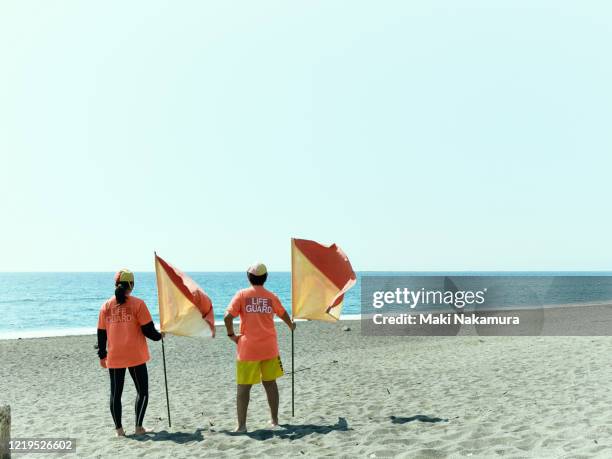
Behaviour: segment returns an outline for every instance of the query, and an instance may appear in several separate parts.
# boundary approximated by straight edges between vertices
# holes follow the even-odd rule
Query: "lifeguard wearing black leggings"
[[[135,385],[137,392],[137,397],[135,403],[135,426],[142,427],[148,403],[148,375],[146,363],[138,366],[128,368],[129,373]],[[122,428],[122,406],[121,399],[124,386],[126,368],[111,369],[109,369],[111,391],[110,408],[113,419],[116,429]]]
[[[144,433],[143,422],[149,400],[148,383],[148,375],[146,363],[150,359],[146,338],[157,341],[163,337],[155,328],[146,304],[140,299],[130,295],[134,285],[132,273],[126,270],[121,270],[115,277],[116,288],[115,295],[105,302],[101,309],[98,324],[98,353],[101,365],[109,370],[110,384],[111,388],[110,409],[117,433],[121,436],[125,435],[122,425],[122,408],[121,399],[125,381],[125,374],[127,369],[133,381],[137,391],[137,396],[135,404],[135,425],[137,434]]]

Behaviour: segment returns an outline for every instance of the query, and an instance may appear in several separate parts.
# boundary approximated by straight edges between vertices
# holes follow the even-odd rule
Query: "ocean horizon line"
[[[437,274],[480,274],[484,273],[499,274],[515,273],[524,274],[552,274],[583,273],[587,274],[598,273],[606,273],[612,275],[612,270],[592,270],[588,269],[580,270],[490,270],[485,269],[481,270],[420,270],[355,270],[355,273],[361,274],[370,273],[384,273]],[[10,271],[4,270],[0,270],[0,274],[113,274],[117,271],[111,270],[60,270],[56,271],[52,270],[35,270],[31,271],[23,270]],[[186,273],[191,273],[204,274],[208,273],[215,274],[227,274],[246,273],[246,270],[188,270],[181,270]],[[286,274],[291,272],[290,268],[289,270],[270,270],[269,273],[277,273]],[[153,270],[135,270],[132,272],[139,273],[150,274],[156,272]]]
[[[6,331],[0,331],[0,340],[9,340],[28,339],[45,338],[71,336],[81,336],[96,335],[96,327],[64,327],[66,328],[37,329],[33,329]],[[340,317],[339,321],[361,320],[361,314],[345,314]],[[215,320],[215,326],[224,326],[224,320]],[[278,323],[282,323],[281,318],[275,317],[274,321]],[[161,329],[159,323],[155,322],[155,325],[158,330]],[[303,322],[308,320],[302,319],[294,319],[298,322]]]

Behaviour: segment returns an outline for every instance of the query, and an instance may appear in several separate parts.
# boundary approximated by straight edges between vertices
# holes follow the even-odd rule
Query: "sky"
[[[104,2],[1,0],[0,13],[0,271],[76,271],[153,270],[153,250],[185,271],[241,271],[257,259],[276,272],[290,269],[290,237],[340,244],[358,270],[612,270],[611,218],[612,114],[612,4],[606,1],[512,0],[384,1],[108,1]]]

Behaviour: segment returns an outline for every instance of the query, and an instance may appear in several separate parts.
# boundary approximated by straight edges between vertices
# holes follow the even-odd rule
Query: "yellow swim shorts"
[[[273,381],[284,375],[282,364],[280,356],[278,356],[271,359],[256,361],[236,361],[236,378],[237,384],[249,384],[247,385],[257,384],[262,381]]]

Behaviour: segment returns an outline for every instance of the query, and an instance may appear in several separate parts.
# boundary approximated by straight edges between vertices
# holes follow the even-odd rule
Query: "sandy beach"
[[[0,341],[0,402],[12,405],[12,437],[76,437],[78,457],[232,457],[299,456],[392,457],[610,457],[612,446],[611,337],[362,337],[359,321],[331,324],[302,322],[296,332],[296,416],[291,419],[291,375],[279,379],[282,429],[267,430],[268,413],[263,387],[254,387],[249,413],[249,435],[231,436],[235,420],[234,347],[221,331],[215,340],[168,337],[166,345],[173,428],[168,429],[160,343],[150,343],[150,403],[144,424],[157,432],[143,437],[114,438],[108,403],[109,386],[107,372],[98,366],[94,335]],[[134,390],[129,378],[124,393],[124,424],[132,434]],[[279,340],[286,373],[290,371],[290,335],[279,323]],[[597,312],[585,307],[584,314]]]

